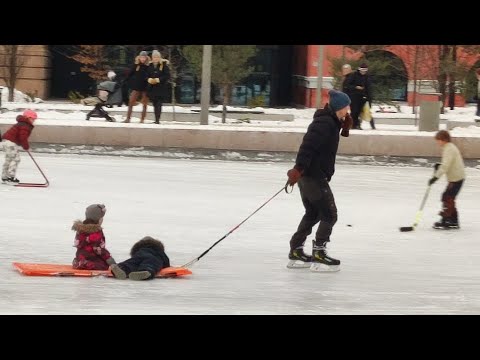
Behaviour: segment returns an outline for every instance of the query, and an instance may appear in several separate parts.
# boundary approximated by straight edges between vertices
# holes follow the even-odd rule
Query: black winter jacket
[[[347,93],[353,101],[353,97],[357,97],[360,98],[365,97],[371,104],[372,98],[371,80],[368,74],[362,75],[358,70],[353,73],[347,75],[344,81],[343,86],[343,92]],[[357,86],[361,86],[365,89],[360,90],[355,88]]]
[[[169,67],[166,60],[162,59],[160,63],[156,65],[152,63],[149,66],[147,70],[148,78],[159,78],[160,82],[157,84],[147,84],[147,95],[151,98],[158,97],[165,98],[167,94],[167,88],[168,82],[170,75]]]
[[[335,171],[335,163],[339,142],[339,134],[341,127],[341,123],[334,112],[327,104],[324,109],[320,109],[315,112],[312,123],[309,126],[298,151],[297,155],[295,168],[303,172],[303,176],[311,177],[320,180],[325,179],[329,182]]]
[[[142,64],[136,64],[132,66],[132,67],[128,75],[126,80],[130,89],[140,91],[145,91],[147,87],[148,69],[148,65]]]

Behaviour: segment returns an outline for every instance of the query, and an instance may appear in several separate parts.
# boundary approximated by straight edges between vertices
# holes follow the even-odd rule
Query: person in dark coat
[[[162,269],[170,266],[170,262],[168,256],[166,255],[164,246],[162,242],[149,236],[146,236],[134,244],[130,252],[131,258],[117,264],[111,265],[111,271],[115,278],[125,280],[127,277],[132,280],[146,280],[155,278],[156,274]]]
[[[128,106],[127,117],[124,122],[129,123],[131,118],[132,112],[132,108],[136,103],[140,96],[140,101],[143,106],[141,117],[141,123],[143,123],[145,119],[147,108],[148,103],[148,99],[146,91],[147,85],[148,71],[147,71],[150,60],[146,51],[141,51],[139,55],[136,57],[135,62],[126,80],[129,85],[131,92]]]
[[[346,137],[352,122],[349,113],[351,100],[345,93],[334,90],[329,90],[329,104],[315,112],[312,123],[310,124],[297,154],[295,166],[287,172],[288,179],[287,184],[292,186],[298,182],[302,201],[305,208],[305,213],[295,233],[290,240],[289,264],[286,266],[290,268],[303,267],[310,267],[312,271],[318,271],[323,267],[329,271],[336,271],[340,264],[339,260],[329,257],[326,252],[326,246],[330,239],[331,232],[337,220],[337,210],[334,198],[329,183],[335,171],[335,161],[340,138],[339,133]],[[313,249],[312,256],[306,255],[303,249],[307,236],[311,234],[313,226],[320,222],[313,243]]]
[[[152,61],[148,67],[147,94],[154,107],[155,123],[159,125],[162,108],[162,104],[166,96],[168,81],[170,77],[170,73],[168,64],[168,60],[162,58],[161,53],[157,50],[152,51]]]
[[[358,70],[346,77],[343,86],[343,91],[348,94],[351,99],[351,116],[353,120],[353,129],[361,129],[359,116],[367,100],[371,109],[372,103],[371,81],[368,72],[368,65],[363,62],[358,69]],[[372,129],[376,129],[372,118],[371,125]]]
[[[5,160],[2,172],[2,182],[7,184],[14,185],[20,183],[16,176],[17,169],[21,159],[19,152],[20,147],[27,151],[31,148],[28,140],[34,128],[33,122],[37,119],[37,114],[32,110],[25,110],[22,115],[18,115],[16,119],[17,123],[11,127],[3,135],[3,140],[2,142],[5,153]]]

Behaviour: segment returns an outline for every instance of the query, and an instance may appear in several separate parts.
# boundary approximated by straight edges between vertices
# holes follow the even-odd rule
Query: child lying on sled
[[[170,261],[164,250],[164,246],[162,242],[149,236],[146,236],[134,244],[130,252],[131,258],[117,264],[111,265],[110,269],[115,278],[124,280],[128,278],[132,280],[147,280],[155,278],[156,274],[162,269],[170,266]]]

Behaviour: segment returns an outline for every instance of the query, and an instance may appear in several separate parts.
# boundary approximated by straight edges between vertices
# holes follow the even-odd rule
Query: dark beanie
[[[329,104],[332,109],[332,110],[337,111],[344,108],[349,105],[350,105],[351,101],[348,95],[342,92],[331,89],[328,94],[329,94],[330,99]]]
[[[148,53],[145,51],[141,51],[139,54],[139,56],[148,56]]]

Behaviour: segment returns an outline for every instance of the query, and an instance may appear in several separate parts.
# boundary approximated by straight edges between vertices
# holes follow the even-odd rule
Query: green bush
[[[265,96],[263,95],[259,95],[249,99],[247,102],[247,106],[251,108],[259,107],[263,107],[266,105]]]

